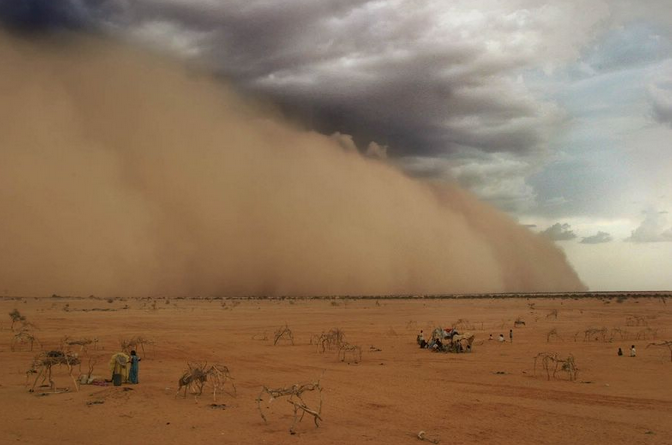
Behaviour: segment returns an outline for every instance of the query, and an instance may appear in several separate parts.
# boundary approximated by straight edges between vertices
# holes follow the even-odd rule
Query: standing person
[[[618,351],[618,356],[623,356],[623,352],[621,348],[619,346]]]
[[[131,363],[129,375],[128,379],[130,383],[135,384],[139,383],[138,377],[139,371],[139,361],[142,361],[137,355],[135,350],[132,350],[130,357],[130,365]]]
[[[493,337],[491,333],[489,336],[489,339],[487,340],[492,341],[493,339]]]
[[[636,352],[635,345],[632,345],[631,348],[630,353],[630,357],[636,357]]]
[[[425,340],[423,330],[421,330],[417,337],[417,342],[421,349],[427,347],[427,341]]]
[[[512,344],[513,338],[513,332],[511,328],[509,334],[510,341]]]

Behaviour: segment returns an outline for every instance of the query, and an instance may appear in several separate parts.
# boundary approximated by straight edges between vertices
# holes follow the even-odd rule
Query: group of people
[[[636,350],[635,345],[631,345],[630,353],[630,357],[636,357]],[[622,356],[624,355],[622,350],[619,346],[618,351],[618,356]]]
[[[504,334],[499,334],[498,341],[501,342],[505,342],[505,339]],[[509,333],[509,337],[511,344],[513,341],[513,330],[510,330]],[[493,336],[491,333],[488,340],[491,341],[493,340]]]
[[[452,328],[449,329],[437,328],[432,334],[429,340],[425,339],[423,330],[421,330],[417,336],[417,343],[421,349],[428,349],[433,352],[444,352],[448,351],[459,352],[471,352],[471,346],[469,343],[465,348],[460,341],[453,342],[453,338],[460,334],[456,329]]]
[[[126,382],[134,384],[139,384],[139,363],[142,359],[137,356],[136,350],[131,350],[130,356],[123,353],[117,353],[113,355],[110,363],[110,367],[112,374],[112,381],[116,387],[117,386]]]

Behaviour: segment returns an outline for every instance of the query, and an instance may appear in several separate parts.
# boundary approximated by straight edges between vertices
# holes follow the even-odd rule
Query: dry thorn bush
[[[321,416],[322,402],[322,387],[320,383],[320,378],[316,382],[300,384],[295,384],[291,386],[273,389],[263,385],[261,392],[256,400],[258,410],[264,422],[268,424],[267,419],[262,410],[261,403],[265,394],[269,395],[268,405],[277,399],[285,397],[287,402],[293,407],[293,422],[290,428],[290,433],[295,435],[297,423],[302,421],[303,417],[307,414],[313,417],[316,427],[320,427],[318,421],[323,420]],[[316,408],[310,408],[304,399],[304,392],[318,391],[318,403]]]
[[[607,341],[607,336],[608,330],[605,326],[601,328],[589,328],[584,331],[584,337],[583,341],[585,342],[593,340],[597,341],[601,340],[602,342]]]
[[[561,359],[558,353],[550,353],[542,352],[533,358],[534,362],[534,366],[533,375],[536,375],[537,364],[540,363],[541,368],[546,371],[548,381],[552,376],[555,380],[558,371],[566,372],[570,381],[576,380],[578,373],[578,368],[576,365],[573,355],[571,353],[566,359]]]
[[[356,345],[352,345],[346,342],[340,345],[338,352],[338,359],[342,362],[346,361],[346,357],[350,357],[354,363],[359,363],[362,358],[362,350],[360,346]],[[347,362],[350,363],[350,361]]]
[[[318,352],[324,353],[327,350],[331,350],[334,348],[340,348],[341,345],[345,343],[345,334],[343,330],[339,328],[332,328],[329,332],[321,334],[314,339],[316,345],[317,345]]]
[[[274,334],[274,340],[273,345],[277,345],[280,340],[292,342],[290,343],[294,346],[294,337],[292,332],[286,323],[284,326],[276,330]]]
[[[224,392],[234,397],[237,391],[231,375],[227,366],[219,364],[209,365],[207,363],[187,363],[187,369],[178,380],[178,389],[175,395],[176,398],[184,387],[184,399],[188,390],[190,390],[196,401],[198,396],[202,395],[204,387],[209,384],[212,386],[213,396],[213,401],[216,401],[216,395],[217,391]],[[224,389],[227,382],[231,382],[233,393],[229,393]]]
[[[120,345],[122,352],[128,354],[132,350],[137,350],[139,346],[142,353],[143,358],[146,358],[145,345],[153,345],[155,341],[153,341],[141,336],[136,336],[129,339],[120,341]]]
[[[657,343],[650,343],[647,347],[647,348],[652,347],[666,347],[669,349],[670,353],[670,359],[672,363],[672,341],[668,340],[669,341],[664,341]]]
[[[557,328],[553,328],[548,332],[546,337],[547,339],[547,343],[551,341],[551,339],[558,339],[562,341],[564,341],[557,331]]]
[[[554,309],[550,311],[549,312],[546,316],[546,318],[550,318],[557,319],[558,317],[558,310],[556,309]]]

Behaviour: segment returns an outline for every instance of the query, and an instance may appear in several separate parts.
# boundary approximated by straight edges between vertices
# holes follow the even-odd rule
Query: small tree
[[[18,322],[23,323],[26,321],[26,317],[20,314],[20,313],[16,308],[9,313],[9,315],[12,321],[11,328],[12,331],[14,331],[14,324]]]

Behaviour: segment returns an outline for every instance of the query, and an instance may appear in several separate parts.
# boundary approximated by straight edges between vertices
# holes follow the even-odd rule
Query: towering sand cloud
[[[459,189],[412,180],[383,161],[370,159],[344,147],[336,138],[302,130],[252,104],[218,82],[174,63],[108,42],[71,37],[64,42],[54,38],[24,39],[0,34],[0,292],[16,295],[80,294],[113,295],[366,294],[576,290],[585,288],[559,249]]]

